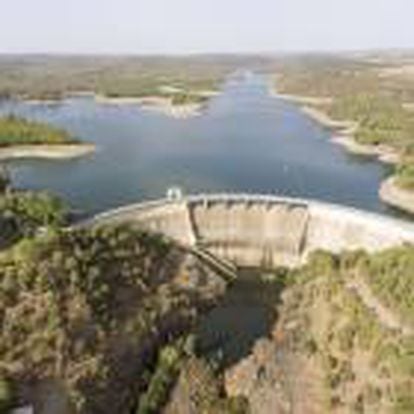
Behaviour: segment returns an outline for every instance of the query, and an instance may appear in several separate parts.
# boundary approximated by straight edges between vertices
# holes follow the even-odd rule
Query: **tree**
[[[12,399],[12,392],[10,382],[5,379],[0,377],[0,414],[7,414],[9,411],[11,405]]]

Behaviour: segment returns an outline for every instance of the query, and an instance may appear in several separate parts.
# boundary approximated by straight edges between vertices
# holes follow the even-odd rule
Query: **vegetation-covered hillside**
[[[281,304],[275,300],[278,318],[271,336],[259,340],[248,358],[226,367],[198,352],[191,335],[201,314],[221,296],[226,288],[225,281],[200,261],[164,239],[127,225],[108,225],[97,227],[65,229],[60,226],[64,221],[64,209],[49,197],[33,193],[16,192],[9,188],[2,196],[1,218],[14,219],[21,229],[0,251],[0,412],[7,413],[11,407],[33,405],[38,413],[81,414],[118,413],[155,414],[161,412],[169,414],[203,413],[207,414],[330,413],[355,413],[408,414],[414,411],[414,247],[404,246],[373,254],[357,252],[336,256],[326,253],[314,253],[305,267],[290,271],[282,270],[263,278],[263,282],[285,286]]]
[[[354,94],[356,95],[337,98],[329,110],[329,114],[335,119],[352,120],[357,121],[359,126],[356,132],[355,137],[357,141],[366,144],[376,145],[383,144],[393,146],[406,156],[411,155],[414,151],[414,141],[412,137],[414,130],[414,116],[408,111],[404,110],[401,102],[394,98],[384,95]]]
[[[140,393],[147,385],[145,371],[150,368],[158,347],[188,330],[197,315],[198,306],[218,293],[204,282],[200,288],[188,288],[180,281],[186,274],[183,264],[184,254],[175,247],[160,238],[126,227],[111,227],[54,231],[37,238],[24,240],[8,251],[2,253],[0,263],[0,382],[9,386],[8,405],[23,405],[28,402],[40,408],[54,400],[65,414],[73,409],[81,413],[126,413],[136,405]]]
[[[414,163],[414,113],[409,107],[414,101],[414,76],[402,76],[400,72],[404,74],[404,66],[409,64],[403,59],[371,59],[360,57],[355,57],[344,59],[308,57],[281,68],[281,75],[278,79],[277,87],[280,92],[305,96],[332,98],[332,104],[323,103],[319,108],[326,112],[334,119],[355,121],[358,126],[353,138],[360,144],[385,145],[394,149],[400,154],[401,164],[396,169],[397,182],[404,188],[410,189],[414,188],[414,173],[411,167]]]
[[[414,412],[414,285],[414,246],[403,246],[372,254],[361,252],[344,253],[338,256],[323,252],[315,252],[303,268],[277,273],[276,281],[284,280],[285,288],[282,294],[282,303],[278,307],[278,318],[270,335],[257,341],[250,355],[225,371],[225,388],[228,396],[243,398],[252,413],[265,414],[283,413],[304,414],[356,414],[360,413],[407,414]],[[266,284],[275,282],[266,277]]]
[[[261,68],[270,64],[269,59],[252,56],[215,56],[191,56],[187,57],[103,56],[6,56],[0,57],[0,96],[7,97],[19,97],[41,99],[60,99],[69,93],[87,91],[113,97],[137,97],[162,94],[159,87],[171,86],[188,91],[215,90],[228,74],[242,67],[251,66]]]
[[[9,413],[11,408],[32,405],[37,413],[71,414],[76,413],[156,413],[167,401],[168,394],[179,372],[177,364],[192,355],[192,347],[186,345],[185,337],[191,331],[200,311],[215,301],[225,290],[225,281],[195,258],[158,235],[152,235],[128,225],[111,225],[83,228],[66,228],[68,215],[66,207],[55,197],[46,193],[19,191],[12,188],[6,172],[2,172],[0,200],[0,413]]]
[[[306,266],[293,274],[293,286],[286,291],[281,316],[280,329],[295,323],[295,330],[291,332],[291,340],[300,354],[304,354],[315,362],[313,374],[321,380],[319,385],[327,413],[414,413],[414,307],[414,247],[407,246],[372,255],[361,253],[345,254],[339,257],[323,253],[315,254]]]

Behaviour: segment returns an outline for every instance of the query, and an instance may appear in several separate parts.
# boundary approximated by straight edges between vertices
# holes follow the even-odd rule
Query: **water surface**
[[[233,282],[229,284],[223,298],[208,312],[200,319],[195,330],[196,346],[197,353],[225,368],[248,356],[256,340],[262,337],[269,337],[277,319],[277,308],[285,284],[283,271],[275,272],[271,281],[265,278],[266,274],[258,269],[239,269],[237,277]]]
[[[260,76],[232,79],[223,86],[223,93],[212,100],[202,116],[184,120],[170,118],[161,114],[145,111],[136,106],[119,106],[98,104],[91,98],[74,98],[52,106],[3,101],[0,111],[4,113],[13,111],[31,118],[48,121],[66,128],[79,137],[96,143],[98,150],[94,155],[72,161],[15,161],[11,163],[15,184],[22,188],[47,189],[62,195],[75,208],[91,213],[132,202],[163,196],[168,187],[179,185],[185,192],[218,191],[249,191],[319,199],[385,213],[387,209],[378,198],[377,191],[387,169],[376,161],[363,159],[346,154],[342,148],[330,142],[330,133],[289,103],[270,96],[265,78]]]

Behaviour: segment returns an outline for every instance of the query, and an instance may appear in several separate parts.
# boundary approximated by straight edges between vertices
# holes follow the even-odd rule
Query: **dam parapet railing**
[[[91,225],[112,222],[134,222],[148,230],[160,233],[190,248],[194,247],[205,250],[219,258],[244,266],[262,266],[266,267],[285,266],[293,267],[304,263],[310,252],[321,249],[337,253],[347,250],[363,249],[372,252],[405,243],[414,243],[414,224],[409,222],[349,207],[317,201],[271,195],[236,193],[220,193],[190,195],[172,199],[166,198],[125,206],[99,214],[85,223]]]

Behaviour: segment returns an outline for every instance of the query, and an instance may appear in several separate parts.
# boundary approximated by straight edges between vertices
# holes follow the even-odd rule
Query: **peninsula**
[[[24,118],[13,115],[8,115],[0,119],[0,160],[27,158],[62,159],[79,157],[93,152],[95,149],[94,145],[82,142],[70,135],[67,131],[41,122],[28,120]]]

